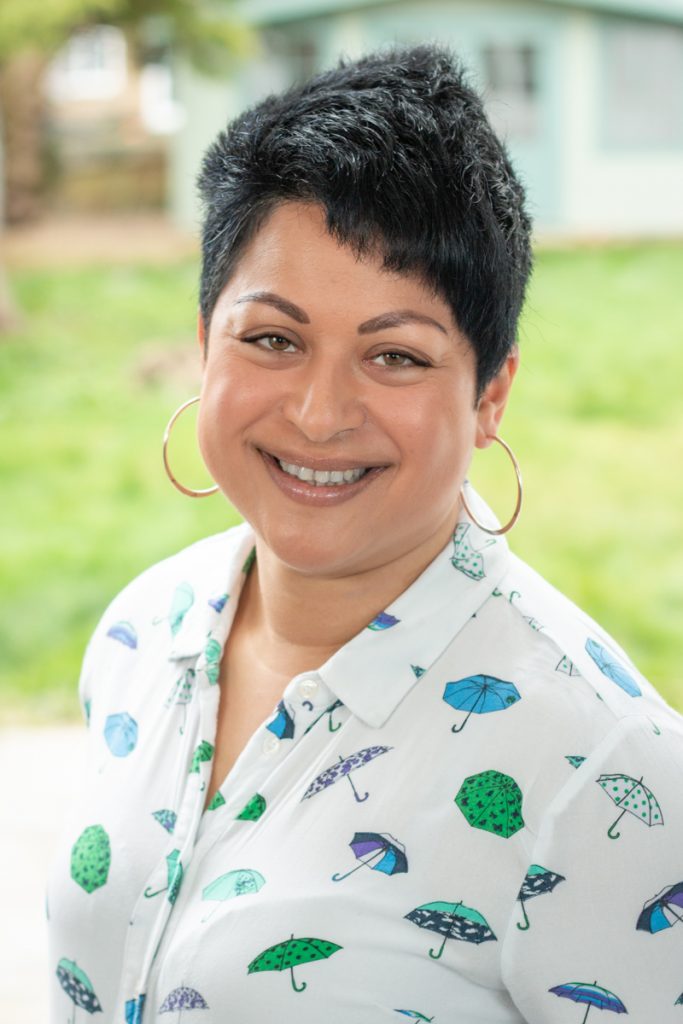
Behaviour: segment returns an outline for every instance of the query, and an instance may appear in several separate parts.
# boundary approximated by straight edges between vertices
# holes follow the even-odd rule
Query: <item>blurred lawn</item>
[[[198,391],[199,365],[195,355],[196,263],[187,261],[175,266],[15,271],[11,279],[26,320],[20,332],[0,340],[0,481],[2,497],[3,544],[0,588],[0,720],[53,720],[78,716],[76,685],[82,652],[91,631],[109,599],[138,571],[196,539],[238,521],[220,497],[193,502],[172,490],[161,468],[160,438],[167,418],[179,402]],[[510,538],[512,548],[610,630],[671,703],[683,708],[683,243],[540,252],[522,328],[522,364],[502,433],[517,452],[525,478],[525,509]],[[471,476],[503,520],[513,500],[513,476],[503,453],[493,449],[476,455]],[[204,486],[188,412],[173,460],[182,479]]]

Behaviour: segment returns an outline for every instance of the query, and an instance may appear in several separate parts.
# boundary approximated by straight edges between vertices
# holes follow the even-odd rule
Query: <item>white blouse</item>
[[[605,631],[509,551],[505,539],[488,537],[463,514],[451,541],[409,588],[325,663],[289,680],[278,705],[252,736],[205,812],[217,721],[219,660],[254,553],[254,535],[248,523],[201,541],[145,571],[114,599],[94,633],[85,657],[79,692],[89,729],[87,785],[82,805],[75,807],[47,879],[52,1022],[81,1024],[100,1011],[105,1022],[140,1022],[366,1024],[405,1019],[464,1024],[579,1024],[603,1011],[628,1014],[632,1024],[683,1022],[683,927],[670,934],[683,917],[683,718],[668,706]],[[468,501],[481,516],[492,515],[470,488]]]

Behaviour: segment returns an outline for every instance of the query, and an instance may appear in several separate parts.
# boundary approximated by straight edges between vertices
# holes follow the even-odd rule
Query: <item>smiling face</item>
[[[425,566],[447,542],[459,512],[459,493],[475,444],[485,447],[501,416],[516,364],[513,356],[476,405],[476,365],[474,351],[453,322],[449,306],[414,276],[383,271],[379,257],[360,259],[328,234],[320,207],[293,202],[279,205],[252,239],[217,302],[210,321],[198,424],[200,448],[213,479],[276,557],[300,573],[332,577],[367,571],[408,559]]]

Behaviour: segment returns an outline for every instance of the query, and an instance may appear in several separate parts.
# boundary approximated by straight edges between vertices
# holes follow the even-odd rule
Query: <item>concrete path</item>
[[[17,1024],[44,1024],[48,1019],[48,988],[56,966],[48,964],[45,910],[45,890],[48,867],[67,813],[80,788],[85,752],[85,726],[62,726],[43,728],[0,728],[0,884],[2,888],[0,911],[0,1000],[2,1019]]]

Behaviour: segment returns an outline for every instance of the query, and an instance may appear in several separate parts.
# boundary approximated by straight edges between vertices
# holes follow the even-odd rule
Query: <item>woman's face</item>
[[[475,407],[476,378],[474,350],[454,325],[448,305],[414,277],[384,271],[378,258],[359,259],[327,233],[323,211],[317,206],[290,202],[277,207],[249,244],[218,300],[210,323],[198,427],[201,451],[214,480],[274,554],[288,566],[304,574],[334,577],[375,569],[424,548],[435,552],[446,543],[458,515],[459,493],[476,443],[483,447],[500,419],[516,364],[512,357]],[[319,486],[308,480],[313,472],[338,474]],[[332,483],[346,470],[351,482]]]

